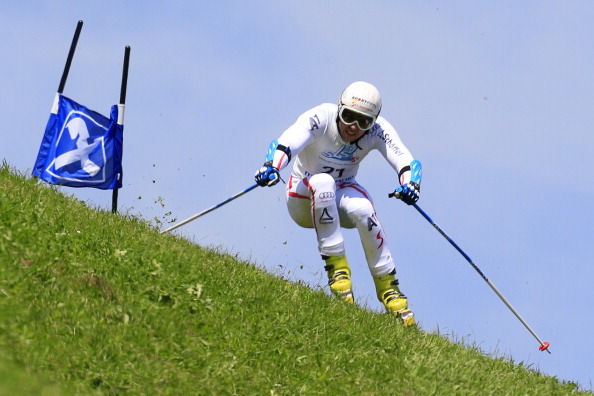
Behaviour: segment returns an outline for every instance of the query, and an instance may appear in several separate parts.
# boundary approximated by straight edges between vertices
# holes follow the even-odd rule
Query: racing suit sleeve
[[[315,108],[306,112],[299,116],[295,123],[285,130],[278,139],[278,146],[273,159],[272,166],[280,170],[287,166],[290,162],[291,158],[295,156],[317,136],[313,132],[325,129],[317,123],[315,129],[312,125],[312,117],[321,112]],[[315,119],[319,122],[319,117]]]
[[[387,161],[397,173],[400,185],[403,185],[410,182],[411,176],[411,170],[410,165],[414,158],[410,152],[401,140],[394,127],[387,121],[381,117],[378,120],[382,130],[378,135],[379,138],[376,141],[376,147],[382,154]]]

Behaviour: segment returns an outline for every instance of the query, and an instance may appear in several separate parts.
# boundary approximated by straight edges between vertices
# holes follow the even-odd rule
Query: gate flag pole
[[[130,49],[131,49],[129,45],[125,47],[124,63],[123,67],[121,87],[120,95],[120,99],[118,107],[118,118],[117,123],[123,127],[124,115],[125,103],[127,87],[128,71],[129,67]],[[118,193],[119,189],[117,187],[112,190],[112,213],[116,213],[117,209]]]
[[[60,81],[58,91],[58,95],[63,93],[70,68],[76,48],[83,24],[83,20],[79,20],[76,28],[70,48],[64,70]]]

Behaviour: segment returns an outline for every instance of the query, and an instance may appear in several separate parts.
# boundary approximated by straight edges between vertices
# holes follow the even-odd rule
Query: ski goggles
[[[375,117],[367,116],[363,114],[354,111],[346,107],[342,107],[339,113],[339,117],[342,122],[347,125],[352,125],[356,123],[359,129],[363,131],[369,130],[373,125],[375,121]]]

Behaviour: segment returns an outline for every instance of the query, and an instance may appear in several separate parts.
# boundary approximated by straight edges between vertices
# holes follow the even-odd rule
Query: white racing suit
[[[326,103],[305,112],[278,139],[279,148],[275,151],[272,165],[279,170],[287,166],[291,158],[295,158],[292,173],[287,184],[287,206],[292,219],[300,226],[315,229],[321,256],[338,256],[346,253],[341,228],[357,228],[371,274],[375,277],[384,276],[396,268],[387,243],[385,232],[376,214],[370,194],[356,180],[359,164],[371,150],[377,149],[398,174],[400,185],[410,182],[410,163],[414,158],[403,144],[394,128],[382,117],[378,117],[372,128],[355,143],[346,143],[339,134],[337,122],[338,105]]]

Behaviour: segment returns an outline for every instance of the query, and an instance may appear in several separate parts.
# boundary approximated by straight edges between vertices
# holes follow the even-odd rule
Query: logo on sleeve
[[[310,131],[312,131],[315,129],[319,129],[320,120],[317,114],[315,114],[315,115],[309,118],[310,124]]]

